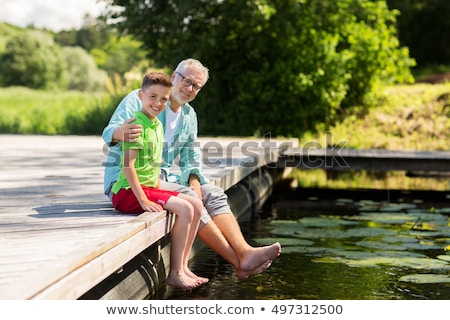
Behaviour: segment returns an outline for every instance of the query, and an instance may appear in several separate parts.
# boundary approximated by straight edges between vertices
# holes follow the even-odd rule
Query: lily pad
[[[258,243],[264,245],[269,245],[273,243],[278,242],[283,246],[310,246],[314,244],[314,242],[309,240],[294,238],[255,238],[257,239],[253,239]]]
[[[405,242],[412,243],[416,243],[420,241],[418,239],[414,237],[410,237],[398,235],[399,236],[391,236],[383,237],[381,240],[381,241],[391,243],[407,243]]]
[[[440,255],[436,257],[438,258],[436,259],[439,259],[445,261],[450,262],[450,255]]]
[[[394,258],[403,257],[409,257],[422,258],[426,258],[428,257],[424,254],[408,251],[374,251],[374,254],[378,255],[376,256],[391,257],[396,257]]]
[[[303,226],[312,227],[334,227],[346,225],[357,225],[358,223],[359,222],[345,220],[341,219],[326,217],[307,217],[299,220],[299,224]]]
[[[431,284],[432,283],[450,283],[450,276],[448,275],[432,274],[411,274],[413,275],[408,275],[400,277],[398,281],[406,282],[419,283],[423,284],[427,283]]]
[[[387,243],[380,241],[363,240],[356,243],[359,246],[373,249],[384,250],[394,250],[399,251],[411,249],[418,250],[436,250],[442,247],[435,245],[431,242],[426,242],[412,243],[408,242],[402,243]]]
[[[435,212],[441,213],[444,214],[450,214],[450,207],[448,208],[440,208],[435,210]]]
[[[322,255],[330,250],[329,248],[319,247],[315,247],[301,246],[303,247],[295,246],[287,246],[283,248],[282,249],[282,254],[296,253],[296,254],[300,253],[305,254],[318,254],[320,253]]]
[[[348,237],[359,237],[363,238],[368,237],[386,236],[391,235],[396,235],[397,233],[396,231],[383,228],[379,228],[371,227],[373,228],[366,227],[368,228],[360,228],[350,229],[346,231],[347,238]]]
[[[402,210],[413,209],[417,207],[415,204],[411,203],[392,203],[384,205],[380,209],[380,211],[385,212],[397,212]]]
[[[298,220],[273,220],[269,223],[269,227],[270,226],[281,228],[295,228],[299,227],[299,225]]]
[[[447,243],[450,243],[450,238],[446,237],[447,238],[437,238],[436,237],[435,242],[440,243],[445,243],[443,244]]]
[[[405,267],[414,269],[427,270],[450,270],[450,264],[444,261],[436,259],[424,258],[417,258],[401,257],[397,258],[387,257],[377,257],[361,260],[357,260],[347,261],[347,265],[353,267],[369,267],[384,266],[401,267]]]
[[[311,228],[300,228],[294,229],[287,229],[277,228],[270,231],[271,235],[282,236],[287,236],[306,239],[318,239],[339,238],[344,238],[348,237],[345,231],[337,230],[323,229],[319,231],[315,229]]]
[[[409,221],[415,221],[418,219],[413,216],[408,214],[398,213],[393,213],[371,212],[363,212],[358,216],[347,216],[346,218],[350,220],[371,221],[386,224],[396,225],[397,224],[403,224]]]
[[[392,250],[396,251],[407,250],[407,246],[403,244],[386,243],[384,242],[376,241],[364,240],[356,243],[356,245],[367,248],[375,249],[380,250]]]

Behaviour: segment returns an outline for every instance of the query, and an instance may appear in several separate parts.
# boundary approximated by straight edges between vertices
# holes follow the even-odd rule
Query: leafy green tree
[[[157,66],[174,68],[176,63],[188,57],[198,58],[211,69],[211,79],[194,102],[200,119],[200,134],[262,135],[270,133],[274,135],[299,136],[306,130],[325,128],[347,113],[346,109],[356,105],[370,105],[381,85],[413,80],[409,70],[413,63],[406,48],[400,48],[396,35],[395,25],[396,19],[395,11],[390,11],[384,1],[356,0],[247,0],[208,0],[188,2],[183,0],[155,1],[112,0],[110,17],[118,21],[117,26],[125,33],[134,35],[147,48],[149,56],[154,60]]]
[[[88,91],[103,91],[105,87],[106,72],[98,69],[92,57],[83,49],[79,47],[67,47],[62,47],[62,52],[65,62],[66,67],[65,72],[65,77],[66,85],[69,90]]]
[[[109,40],[102,48],[102,50],[94,50],[90,53],[95,57],[100,68],[105,69],[110,76],[116,74],[123,75],[141,62],[146,59],[146,51],[142,49],[142,43],[129,36],[123,35],[125,36],[111,36]]]
[[[64,62],[61,56],[60,47],[55,44],[50,34],[34,30],[29,30],[12,37],[6,44],[4,51],[0,58],[0,63],[2,71],[2,84],[5,86],[23,86],[36,89],[41,89],[55,87],[59,87],[62,78]]]

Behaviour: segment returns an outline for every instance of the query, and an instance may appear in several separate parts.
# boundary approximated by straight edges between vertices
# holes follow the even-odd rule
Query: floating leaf
[[[307,217],[299,220],[299,223],[304,226],[309,227],[334,227],[346,225],[356,225],[359,223],[354,221],[349,221],[341,219],[326,217]]]
[[[296,253],[309,254],[313,254],[322,253],[320,254],[326,253],[331,250],[329,248],[319,247],[311,247],[305,246],[301,247],[295,246],[287,246],[283,248],[282,249],[282,254]]]
[[[411,249],[420,250],[436,250],[442,247],[435,245],[431,242],[426,242],[412,243],[408,242],[402,243],[388,243],[372,240],[374,241],[368,240],[364,240],[356,243],[358,246],[375,249],[382,250],[394,250],[399,251]]]
[[[443,208],[435,209],[435,212],[445,214],[450,214],[450,207],[448,208]]]
[[[400,277],[398,281],[417,283],[422,283],[420,284],[429,283],[446,283],[450,282],[450,276],[448,275],[432,274],[411,274],[413,275],[408,275]]]
[[[439,259],[445,261],[450,262],[450,255],[440,255],[436,257],[438,258],[436,259]]]
[[[416,221],[412,222],[413,221],[409,222],[408,222],[402,225],[402,227],[413,230],[420,231],[435,231],[436,229],[435,225],[428,223],[420,221]]]
[[[278,242],[283,246],[310,246],[314,244],[314,242],[309,240],[293,238],[256,238],[255,241],[263,245],[269,245],[273,243]]]
[[[379,210],[383,212],[396,212],[409,209],[413,209],[416,208],[416,205],[412,203],[392,203],[390,204],[389,204],[382,206]]]
[[[363,212],[358,216],[346,216],[346,219],[353,220],[368,221],[372,221],[385,224],[403,224],[409,221],[415,221],[418,219],[411,215],[399,213],[391,213],[369,212]]]
[[[391,243],[404,243],[408,242],[411,243],[416,243],[420,241],[418,239],[414,237],[410,237],[398,235],[399,236],[393,236],[383,237],[381,240],[381,241]]]
[[[424,258],[417,258],[401,257],[397,258],[387,257],[376,257],[362,260],[347,261],[347,265],[354,267],[368,267],[383,266],[402,267],[406,267],[415,269],[432,270],[450,270],[450,264],[444,261],[436,259]]]
[[[367,248],[375,249],[380,250],[392,250],[397,251],[406,250],[407,246],[403,244],[389,244],[384,242],[376,241],[363,240],[356,243],[356,245]]]
[[[395,231],[382,228],[378,228],[372,227],[374,228],[360,228],[350,229],[346,231],[347,238],[348,237],[375,237],[384,235],[388,236],[389,235],[395,235],[398,233]]]

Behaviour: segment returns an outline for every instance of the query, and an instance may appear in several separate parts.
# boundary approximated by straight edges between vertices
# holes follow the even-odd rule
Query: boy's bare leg
[[[188,238],[189,240],[192,220],[194,215],[192,205],[185,200],[177,197],[170,197],[164,208],[171,211],[177,215],[171,232],[170,265],[170,270],[166,280],[169,285],[176,287],[190,290],[198,287],[201,283],[197,280],[192,278],[186,273],[184,264]],[[193,228],[195,232],[197,229]]]
[[[198,199],[181,193],[177,196],[188,201],[193,207],[194,212],[192,220],[191,225],[187,239],[184,253],[183,262],[184,270],[187,275],[193,279],[200,285],[208,282],[210,280],[207,278],[198,276],[190,270],[188,266],[189,262],[190,253],[195,239],[197,235],[198,229],[200,222],[200,218],[203,208],[203,203]]]

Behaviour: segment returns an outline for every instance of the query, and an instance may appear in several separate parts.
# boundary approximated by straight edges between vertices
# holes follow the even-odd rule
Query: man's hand
[[[142,126],[137,124],[132,124],[133,121],[135,121],[135,118],[133,118],[126,120],[122,125],[115,130],[114,129],[113,138],[113,142],[137,142],[138,137],[139,137],[142,132]]]
[[[189,177],[189,185],[192,190],[197,193],[198,196],[201,201],[202,199],[201,186],[200,181],[197,175],[191,174]]]

